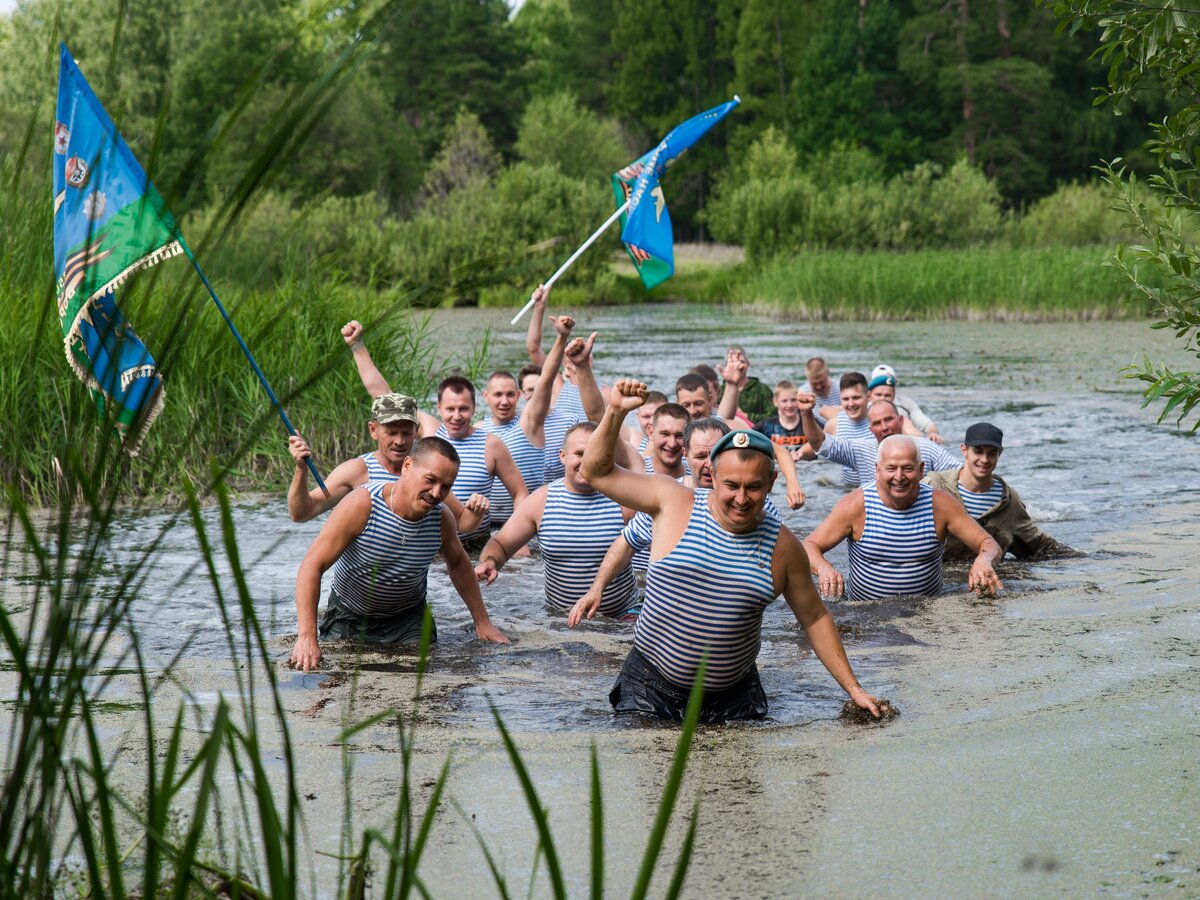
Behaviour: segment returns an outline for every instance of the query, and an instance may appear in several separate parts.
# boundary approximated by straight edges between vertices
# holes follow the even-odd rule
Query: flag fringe
[[[90,295],[87,301],[81,305],[69,329],[63,338],[64,352],[71,369],[84,385],[90,389],[105,393],[92,373],[78,363],[71,351],[72,341],[81,340],[80,321],[96,300],[113,292],[137,272],[151,267],[157,263],[184,253],[182,246],[178,240],[174,240],[135,261]],[[160,380],[160,386],[151,407],[142,418],[141,423],[132,440],[122,431],[122,443],[124,448],[132,456],[137,456],[140,445],[148,430],[163,408],[165,393]]]
[[[71,340],[79,338],[79,323],[94,301],[114,291],[136,272],[150,267],[161,261],[183,254],[181,243],[177,240],[169,243],[147,255],[138,259],[115,276],[99,289],[93,292],[86,302],[81,305],[75,316],[70,328],[64,336],[64,351],[69,364],[77,376],[89,386],[96,386],[93,378],[80,366],[71,353]]]

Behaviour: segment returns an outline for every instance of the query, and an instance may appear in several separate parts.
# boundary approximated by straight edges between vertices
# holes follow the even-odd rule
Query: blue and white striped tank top
[[[969,515],[976,519],[980,518],[1000,502],[1003,496],[1003,484],[998,480],[994,480],[991,488],[983,492],[972,492],[965,488],[960,482],[957,486],[962,502]]]
[[[637,512],[625,527],[621,535],[635,552],[631,562],[635,572],[645,572],[649,567],[653,520],[650,515],[644,512]],[[781,513],[772,499],[767,496],[764,506],[764,515],[780,522],[782,521]],[[694,488],[697,493],[709,493],[709,488]]]
[[[346,609],[360,616],[397,615],[419,606],[425,601],[428,569],[440,548],[442,505],[438,506],[415,522],[407,520],[392,511],[383,496],[384,482],[373,482],[362,487],[371,495],[371,508],[366,527],[351,542],[334,564],[332,576],[333,587]]]
[[[473,493],[478,493],[489,497],[495,477],[488,471],[486,459],[486,443],[488,434],[483,428],[475,428],[468,437],[461,439],[451,439],[443,426],[438,429],[437,436],[447,440],[457,452],[460,458],[460,464],[458,474],[452,486],[452,493],[460,502],[465,503]],[[481,524],[477,529],[467,533],[460,532],[460,538],[467,539],[487,533],[490,526],[490,517],[486,513]]]
[[[826,439],[818,453],[819,457],[843,464],[855,473],[854,483],[866,487],[874,484],[876,464],[880,443],[873,435],[867,439],[844,441],[838,436]],[[963,461],[950,453],[942,446],[925,438],[913,437],[921,457],[926,472],[960,468]]]
[[[679,542],[665,557],[649,564],[643,609],[635,628],[634,644],[670,682],[684,688],[690,687],[706,646],[710,653],[704,688],[721,689],[734,683],[751,669],[759,651],[763,610],[776,598],[772,572],[772,561],[781,523],[767,516],[752,533],[734,535],[721,528],[708,510],[708,491],[696,491],[690,522]]]
[[[578,389],[571,381],[564,380],[555,404],[548,415],[544,424],[545,438],[544,484],[563,477],[565,470],[559,455],[565,435],[571,427],[586,420]]]
[[[649,443],[649,436],[644,434],[643,433],[637,449],[638,454],[645,454]]]
[[[378,459],[374,450],[360,457],[364,462],[367,472],[367,482],[385,482],[398,480],[399,476],[391,472],[383,466]]]
[[[612,542],[619,536],[625,524],[620,505],[599,492],[583,494],[569,491],[561,479],[550,484],[538,533],[539,543],[544,563],[546,601],[550,607],[568,610],[588,591]],[[614,577],[602,595],[600,613],[611,616],[621,615],[633,605],[636,588],[632,568],[628,566]]]
[[[495,434],[502,440],[512,456],[528,491],[532,492],[541,486],[544,472],[544,449],[532,446],[521,426],[519,418],[514,418],[510,423],[498,426],[488,419],[480,427]],[[513,500],[506,486],[498,478],[493,484],[490,499],[490,518],[494,524],[504,523],[511,516],[513,509]]]
[[[837,431],[836,436],[847,440],[868,439],[875,439],[869,427],[869,420],[865,417],[860,421],[856,422],[850,419],[844,411],[838,413],[837,420]],[[842,472],[842,485],[856,486],[860,483],[859,474],[852,465],[843,465]]]
[[[938,539],[933,510],[933,488],[922,482],[916,502],[906,510],[895,510],[883,504],[874,485],[864,485],[865,523],[861,539],[849,541],[849,574],[846,591],[850,600],[874,599],[897,595],[934,596],[941,592],[944,542]]]

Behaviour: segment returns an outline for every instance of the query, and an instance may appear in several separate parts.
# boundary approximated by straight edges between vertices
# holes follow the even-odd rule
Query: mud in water
[[[688,894],[721,897],[969,895],[1200,892],[1198,757],[1200,742],[1200,610],[1195,589],[1200,464],[1192,437],[1156,423],[1118,369],[1144,350],[1178,364],[1163,335],[1137,323],[793,325],[692,306],[584,311],[581,326],[600,330],[596,368],[605,381],[632,374],[663,388],[694,362],[715,362],[731,342],[743,345],[762,380],[801,376],[804,358],[824,354],[835,373],[887,361],[954,443],[967,425],[984,417],[1004,428],[1006,448],[1000,467],[1046,530],[1089,556],[1052,562],[1002,564],[1006,593],[992,601],[965,594],[966,568],[949,567],[944,597],[830,604],[857,675],[867,690],[904,711],[881,727],[850,726],[840,716],[845,696],[822,668],[784,603],[767,610],[759,664],[772,712],[767,722],[700,728],[679,810],[700,802],[700,825]],[[597,745],[604,782],[609,891],[628,892],[668,773],[678,727],[612,716],[606,696],[631,640],[630,625],[596,621],[574,630],[541,607],[542,568],[536,559],[511,563],[484,596],[513,646],[481,645],[442,572],[430,579],[439,632],[424,681],[414,779],[423,798],[450,755],[449,805],[437,820],[421,874],[434,896],[488,895],[495,891],[471,827],[479,828],[511,885],[527,885],[537,836],[492,719],[494,708],[513,732],[549,813],[572,895],[588,890],[589,747]],[[321,673],[304,675],[285,667],[295,626],[295,569],[321,523],[290,524],[281,497],[238,505],[235,521],[254,602],[269,632],[300,767],[310,850],[336,854],[343,824],[343,752],[354,768],[352,833],[390,821],[400,777],[397,726],[388,718],[342,744],[344,726],[392,708],[410,711],[418,663],[415,652],[328,644]],[[224,630],[188,524],[146,512],[123,521],[113,578],[161,535],[154,571],[135,610],[145,652],[164,667],[188,634],[192,643],[173,671],[201,715],[237,687]],[[114,672],[101,724],[115,745],[127,733],[130,784],[138,778],[138,687],[130,673]],[[497,364],[518,364],[522,336],[486,310],[445,313],[444,340],[496,327]],[[813,464],[800,469],[810,502],[784,520],[803,536],[842,495],[832,466]],[[313,855],[319,893],[326,893],[337,863]],[[265,720],[259,736],[276,742],[276,730]],[[869,859],[869,878],[846,863]],[[672,860],[682,829],[675,829],[666,859]],[[0,664],[6,688],[16,675]],[[169,687],[159,702],[173,712]]]

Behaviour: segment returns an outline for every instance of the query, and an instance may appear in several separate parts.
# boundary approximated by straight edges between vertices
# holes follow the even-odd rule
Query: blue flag
[[[102,415],[110,415],[127,451],[134,453],[163,404],[162,379],[151,355],[134,332],[118,305],[117,288],[136,272],[182,252],[176,222],[66,49],[62,44],[54,137],[53,184],[56,293],[67,359],[76,375],[88,386]]]
[[[645,286],[649,289],[671,277],[674,272],[672,226],[659,180],[666,168],[736,106],[741,102],[736,96],[732,101],[719,105],[680,124],[670,131],[654,149],[612,176],[614,198],[619,205],[628,199],[629,207],[622,220],[621,238]]]

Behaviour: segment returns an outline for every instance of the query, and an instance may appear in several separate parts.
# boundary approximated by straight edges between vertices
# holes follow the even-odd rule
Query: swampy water
[[[1004,429],[1006,448],[999,467],[1047,532],[1088,554],[1086,558],[999,568],[1008,590],[995,602],[965,593],[965,570],[948,570],[946,594],[934,599],[830,604],[860,681],[903,712],[884,727],[851,727],[837,718],[844,697],[813,655],[785,604],[775,603],[766,614],[759,665],[772,709],[766,722],[701,729],[679,809],[699,800],[700,832],[686,892],[693,896],[766,897],[802,894],[848,896],[1200,893],[1200,608],[1196,588],[1200,460],[1195,440],[1140,408],[1140,388],[1118,372],[1142,353],[1184,363],[1169,337],[1140,323],[794,323],[707,307],[646,306],[580,312],[580,329],[599,331],[595,368],[602,381],[633,375],[669,392],[677,376],[696,362],[716,363],[731,344],[744,346],[761,380],[803,379],[803,360],[822,354],[835,374],[888,362],[955,447],[967,425],[985,419]],[[444,573],[435,569],[430,586],[441,638],[431,657],[415,760],[418,784],[427,783],[451,756],[450,806],[438,818],[421,875],[434,896],[482,896],[496,891],[471,828],[478,828],[511,885],[528,886],[537,836],[492,720],[493,703],[521,746],[550,817],[572,895],[588,890],[588,748],[597,746],[605,787],[607,880],[614,897],[629,890],[667,772],[678,729],[613,718],[605,696],[631,640],[630,625],[592,623],[574,630],[542,609],[542,567],[536,559],[511,563],[484,596],[495,620],[514,641],[510,647],[480,646]],[[330,644],[322,674],[304,676],[285,668],[295,625],[293,585],[297,565],[321,524],[288,521],[281,484],[278,497],[237,504],[234,524],[253,602],[268,627],[297,751],[310,851],[337,852],[343,817],[341,728],[411,696],[415,661],[410,653],[365,655]],[[111,564],[115,574],[162,538],[135,611],[144,652],[164,667],[191,640],[174,671],[202,705],[236,689],[224,626],[190,526],[158,512],[126,517]],[[395,727],[381,723],[352,740],[354,831],[388,822],[395,807],[400,762]],[[523,332],[507,324],[509,311],[440,312],[438,338],[448,353],[492,329],[494,362],[516,368],[523,354]],[[842,495],[836,465],[813,463],[799,469],[809,502],[784,521],[803,537]],[[112,683],[111,735],[122,734],[121,692],[136,707],[136,686]],[[327,894],[336,863],[314,854],[316,892]]]

